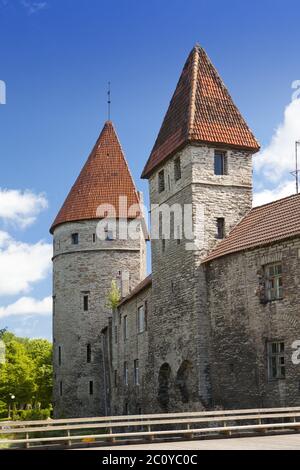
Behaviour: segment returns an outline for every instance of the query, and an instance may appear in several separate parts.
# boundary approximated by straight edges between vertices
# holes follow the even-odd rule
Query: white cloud
[[[0,231],[0,295],[15,295],[21,293],[28,292],[32,284],[42,280],[48,275],[51,267],[52,248],[51,244],[40,241],[34,244],[26,243],[14,240],[7,232]]]
[[[49,296],[41,300],[36,299],[31,297],[22,297],[15,302],[5,307],[0,307],[0,318],[11,316],[36,316],[47,315],[51,314],[52,310],[52,298]]]
[[[36,217],[40,212],[48,207],[48,202],[44,194],[36,194],[29,190],[23,191],[17,190],[1,189],[0,187],[0,218],[5,222],[9,222],[24,228],[33,223],[36,219]]]
[[[47,6],[47,2],[45,1],[41,2],[28,0],[21,0],[21,4],[27,11],[29,16],[36,13],[43,9]]]
[[[288,174],[295,169],[295,141],[300,139],[300,99],[296,99],[287,105],[285,109],[283,122],[276,129],[269,145],[258,154],[255,158],[254,166],[256,171],[273,183],[277,183],[291,178],[292,177]]]
[[[253,196],[253,206],[258,206],[286,197],[295,193],[295,181],[285,181],[276,187],[272,189],[264,189],[258,192],[255,192]]]

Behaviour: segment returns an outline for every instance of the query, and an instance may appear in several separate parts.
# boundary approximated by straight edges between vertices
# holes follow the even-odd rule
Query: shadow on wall
[[[172,373],[170,365],[167,363],[162,364],[159,371],[158,380],[158,393],[157,398],[161,408],[167,412],[171,401],[172,403],[172,409],[174,409],[181,404],[187,404],[191,399],[191,394],[193,389],[193,385],[192,381],[193,375],[192,371],[193,367],[191,362],[185,359],[181,364],[177,372],[175,380],[172,377]]]

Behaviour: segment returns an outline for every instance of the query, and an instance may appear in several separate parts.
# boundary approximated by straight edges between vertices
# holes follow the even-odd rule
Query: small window
[[[225,153],[221,152],[215,152],[214,159],[214,171],[215,175],[223,175],[227,174],[227,161]]]
[[[105,229],[105,240],[110,241],[114,240],[115,238],[113,230],[109,230],[107,226]]]
[[[60,367],[61,364],[61,346],[59,346],[58,349],[58,363]]]
[[[77,233],[72,233],[71,237],[71,241],[73,245],[77,245],[79,242],[79,234]]]
[[[83,296],[83,309],[84,311],[88,311],[89,309],[89,297],[87,294]]]
[[[114,370],[114,386],[117,387],[118,383],[117,370]]]
[[[284,342],[280,341],[272,341],[267,344],[268,350],[268,373],[269,379],[280,379],[285,378],[285,347]]]
[[[89,344],[87,344],[87,363],[91,363],[91,356],[92,358],[91,349],[91,345]]]
[[[127,402],[126,402],[124,407],[124,411],[125,415],[129,415],[129,406]]]
[[[128,338],[128,319],[127,315],[125,315],[123,321],[123,330],[124,340],[125,342]]]
[[[144,327],[145,331],[147,330],[148,316],[148,302],[149,301],[145,300],[144,305],[144,316],[145,314],[144,323]]]
[[[114,339],[116,345],[118,341],[118,329],[117,325],[115,325],[114,330]]]
[[[265,265],[265,297],[267,301],[279,300],[283,298],[282,270],[282,263],[273,263],[275,264]]]
[[[165,181],[164,170],[160,170],[158,174],[158,192],[160,193],[164,191],[165,189]]]
[[[92,395],[93,395],[94,387],[93,381],[89,381],[89,394]]]
[[[174,177],[175,181],[179,181],[177,180],[181,179],[181,162],[180,157],[177,157],[174,161]]]
[[[141,333],[145,331],[145,314],[144,305],[143,305],[138,308],[138,319],[137,317],[138,323],[138,333]]]
[[[63,394],[63,385],[62,381],[60,381],[59,386],[59,391],[61,397]]]
[[[223,218],[217,218],[217,238],[219,239],[223,239],[225,235],[225,219]]]
[[[123,376],[124,381],[124,385],[128,385],[128,364],[126,360],[124,363],[124,378]]]
[[[139,385],[139,360],[137,359],[135,360],[134,361],[134,383],[135,385]]]
[[[94,232],[92,236],[93,243],[97,242],[96,241],[96,235]]]
[[[162,252],[165,252],[166,245],[166,241],[165,238],[162,238]]]

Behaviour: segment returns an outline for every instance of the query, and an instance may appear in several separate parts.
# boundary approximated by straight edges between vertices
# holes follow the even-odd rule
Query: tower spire
[[[108,112],[108,121],[110,121],[111,113],[111,95],[110,80],[108,83],[108,89],[107,94],[108,100],[107,98]]]

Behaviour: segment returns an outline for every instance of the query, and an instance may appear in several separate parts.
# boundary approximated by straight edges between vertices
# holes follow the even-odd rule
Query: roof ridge
[[[194,47],[193,51],[192,74],[190,94],[189,120],[188,127],[188,139],[191,139],[193,134],[193,130],[195,115],[196,105],[195,100],[196,102],[197,77],[198,66],[199,62],[199,52],[200,46],[196,44]]]
[[[251,210],[256,210],[267,206],[276,204],[277,203],[281,203],[287,199],[300,196],[300,193],[296,193],[276,200],[268,202],[269,203],[262,204],[258,206],[253,207]]]

